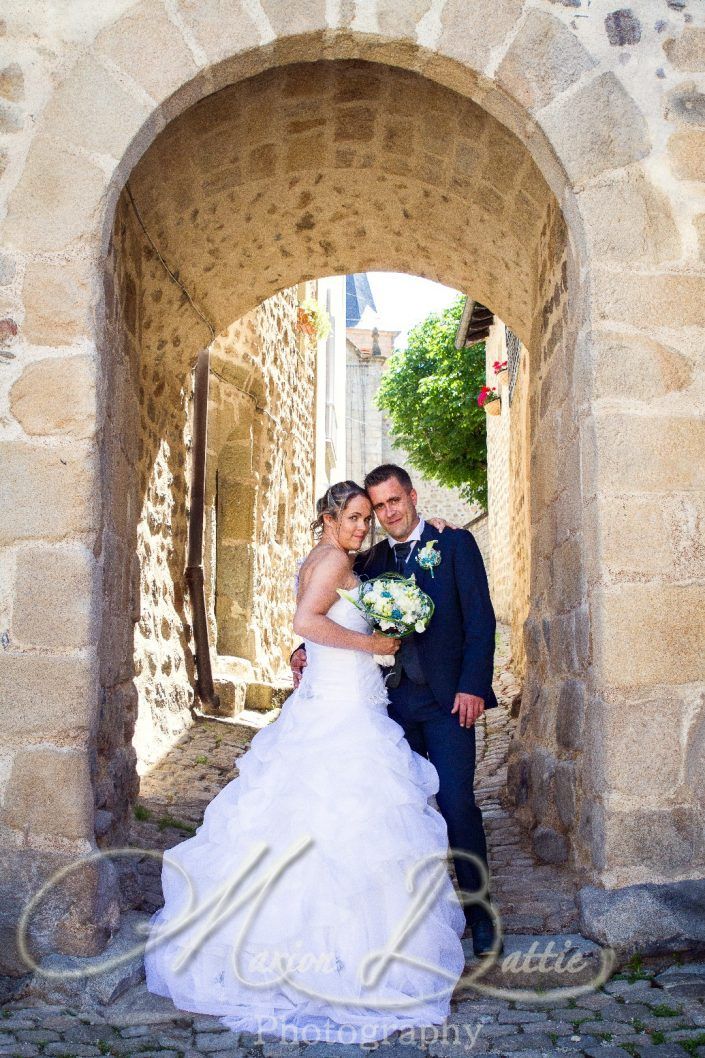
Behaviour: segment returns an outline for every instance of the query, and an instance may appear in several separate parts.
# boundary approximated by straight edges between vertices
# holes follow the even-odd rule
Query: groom
[[[474,798],[476,741],[474,724],[485,708],[496,707],[497,700],[492,689],[496,622],[483,561],[474,537],[467,530],[446,528],[441,534],[425,523],[416,510],[417,495],[407,471],[392,463],[372,469],[363,482],[378,520],[389,537],[356,557],[354,571],[367,580],[391,570],[415,578],[418,584],[435,602],[435,613],[425,633],[405,637],[386,682],[390,699],[389,716],[400,724],[412,748],[433,763],[439,775],[438,807],[446,821],[451,849],[473,853],[487,867],[487,851],[481,811]],[[468,904],[465,910],[476,956],[490,953],[497,940],[495,924],[482,904]],[[454,864],[460,888],[474,894],[481,887],[480,873],[471,859],[455,855]],[[296,683],[305,664],[305,651],[299,647],[291,657]],[[430,569],[426,561],[417,561],[425,544],[435,552],[437,565]]]

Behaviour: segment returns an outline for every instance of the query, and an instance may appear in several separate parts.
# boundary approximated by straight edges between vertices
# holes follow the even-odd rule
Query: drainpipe
[[[205,601],[203,561],[203,537],[208,398],[210,366],[210,349],[206,348],[199,352],[195,373],[194,394],[191,500],[189,517],[187,566],[185,574],[192,607],[197,676],[196,690],[201,701],[216,710],[220,710],[220,700],[214,689],[208,635]]]

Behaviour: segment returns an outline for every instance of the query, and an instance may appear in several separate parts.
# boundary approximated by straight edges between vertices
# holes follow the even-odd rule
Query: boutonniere
[[[439,541],[435,540],[429,540],[419,552],[417,556],[417,561],[421,568],[430,572],[432,577],[434,576],[434,568],[440,565],[441,561],[441,553],[435,549],[434,545]]]

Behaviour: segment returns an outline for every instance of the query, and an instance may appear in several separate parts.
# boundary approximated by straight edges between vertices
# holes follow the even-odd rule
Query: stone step
[[[680,997],[686,997],[698,999],[705,999],[705,962],[700,961],[676,965],[672,965],[655,977],[655,982],[666,991]]]
[[[232,727],[244,727],[257,730],[270,724],[279,716],[281,709],[277,707],[267,711],[244,709],[231,716],[203,712],[197,709],[195,711],[196,715],[202,718]]]
[[[214,682],[215,691],[220,701],[220,708],[217,712],[209,707],[207,703],[202,703],[203,712],[208,715],[233,717],[242,712],[245,707],[247,685],[243,683],[237,683],[225,677],[215,677]]]
[[[39,960],[39,968],[32,976],[30,994],[46,1001],[74,1004],[81,1009],[97,1009],[115,1002],[122,995],[142,982],[145,975],[142,949],[145,939],[144,931],[151,916],[137,911],[128,911],[121,914],[119,927],[104,950],[99,955],[84,957],[53,953]]]
[[[238,716],[245,710],[266,712],[275,709],[279,709],[293,689],[290,679],[276,680],[269,682],[257,679],[250,663],[238,658],[224,657],[219,656],[216,660],[213,680],[216,693],[220,700],[220,707],[217,711],[206,703],[200,702],[197,710],[200,714],[217,718]]]
[[[288,698],[292,691],[292,685],[288,683],[274,683],[252,682],[247,685],[246,692],[245,707],[250,710],[268,711],[282,706],[283,702]]]

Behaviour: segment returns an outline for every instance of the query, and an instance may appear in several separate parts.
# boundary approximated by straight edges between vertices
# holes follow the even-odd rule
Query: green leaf
[[[476,397],[486,378],[484,341],[459,350],[455,349],[455,337],[465,302],[465,295],[459,295],[455,302],[441,313],[433,313],[409,332],[407,348],[389,358],[376,399],[377,406],[389,416],[392,443],[407,452],[410,464],[427,478],[447,487],[457,488],[468,503],[477,502],[487,509],[486,413],[476,405]]]

